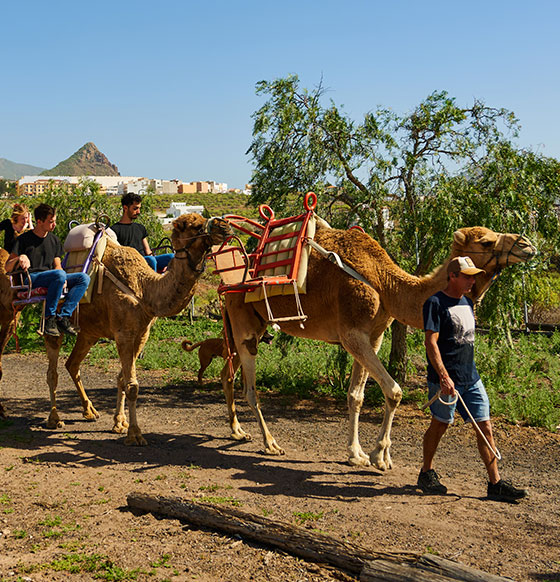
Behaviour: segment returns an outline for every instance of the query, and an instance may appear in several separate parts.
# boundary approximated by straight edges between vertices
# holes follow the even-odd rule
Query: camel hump
[[[4,274],[6,273],[5,268],[5,264],[9,256],[9,254],[4,248],[0,247],[0,274]]]

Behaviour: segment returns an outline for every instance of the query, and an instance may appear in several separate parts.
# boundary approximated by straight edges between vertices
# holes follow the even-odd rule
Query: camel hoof
[[[281,448],[275,443],[274,444],[270,446],[265,448],[265,453],[266,455],[275,456],[280,456],[285,454],[285,451]]]
[[[252,435],[243,431],[239,431],[237,432],[232,432],[231,437],[233,440],[240,441],[251,441],[252,439]]]
[[[64,421],[59,421],[53,423],[49,422],[48,421],[46,425],[47,429],[53,430],[60,429],[65,427],[65,425]]]
[[[383,471],[387,470],[392,469],[392,462],[388,451],[381,451],[376,453],[375,452],[370,455],[371,464],[375,465],[378,469]]]
[[[64,421],[63,421],[58,417],[50,417],[47,421],[46,426],[47,428],[52,430],[56,429],[60,429],[64,427],[65,426]]]
[[[348,458],[348,462],[350,466],[361,467],[367,467],[371,466],[371,463],[369,458],[365,458],[361,456],[357,457],[350,457]]]
[[[148,444],[145,438],[140,434],[141,435],[130,435],[125,439],[124,444],[127,446],[145,446]]]
[[[127,432],[128,426],[123,425],[125,424],[119,423],[121,424],[115,424],[112,429],[112,432],[118,434],[122,434],[126,432]]]
[[[87,407],[84,409],[83,413],[83,417],[87,420],[95,420],[99,419],[100,415],[96,410],[90,402]]]

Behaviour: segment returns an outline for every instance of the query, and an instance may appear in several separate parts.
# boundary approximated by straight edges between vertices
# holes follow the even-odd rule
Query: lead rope
[[[434,402],[439,399],[440,402],[446,406],[450,406],[454,405],[457,401],[459,399],[465,409],[475,428],[481,436],[486,444],[497,460],[501,460],[502,458],[501,454],[497,447],[495,449],[491,446],[486,437],[480,428],[470,412],[458,391],[455,391],[455,399],[451,401],[446,401],[441,398],[441,390],[440,389],[428,402],[423,405],[422,410],[424,410]]]

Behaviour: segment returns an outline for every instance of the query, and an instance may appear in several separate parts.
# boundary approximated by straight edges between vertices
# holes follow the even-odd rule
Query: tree
[[[369,231],[404,269],[419,275],[429,272],[441,258],[442,249],[448,249],[453,232],[457,227],[488,223],[489,207],[497,219],[501,211],[499,203],[492,199],[492,192],[502,191],[514,217],[517,205],[526,210],[519,214],[518,230],[524,227],[522,216],[535,215],[534,228],[542,228],[551,211],[550,196],[537,188],[529,204],[520,196],[511,196],[513,185],[501,184],[499,166],[524,162],[528,182],[544,169],[545,162],[536,155],[531,159],[516,150],[507,139],[517,136],[518,124],[514,114],[506,110],[488,107],[476,99],[470,107],[461,107],[444,91],[432,93],[408,114],[398,115],[388,108],[366,113],[360,123],[353,121],[332,100],[327,106],[322,103],[326,91],[321,83],[312,91],[300,88],[298,76],[257,83],[257,93],[269,98],[254,115],[253,140],[248,151],[254,161],[253,186],[250,201],[255,204],[267,202],[280,212],[296,211],[295,199],[307,190],[314,190],[319,196],[321,214],[335,226],[344,227],[357,223]],[[394,323],[390,368],[399,381],[403,382],[406,366],[406,329]],[[387,212],[398,227],[391,230],[386,220]]]

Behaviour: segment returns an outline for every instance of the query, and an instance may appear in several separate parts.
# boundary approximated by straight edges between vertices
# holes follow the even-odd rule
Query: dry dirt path
[[[126,508],[126,495],[132,491],[238,503],[242,510],[315,529],[374,550],[432,552],[483,570],[522,581],[560,580],[560,435],[496,422],[496,435],[503,457],[502,474],[529,488],[531,497],[516,506],[485,500],[485,477],[469,427],[455,426],[446,436],[439,451],[438,468],[451,493],[444,497],[424,497],[414,488],[427,418],[411,405],[398,409],[393,434],[394,470],[384,473],[372,468],[352,468],[344,463],[347,424],[345,408],[327,400],[294,403],[286,398],[263,396],[263,410],[273,433],[286,452],[285,457],[265,457],[255,423],[245,403],[239,404],[241,423],[256,439],[249,443],[230,442],[223,397],[215,382],[200,388],[191,380],[180,386],[163,386],[156,373],[140,373],[139,423],[149,443],[147,447],[125,447],[122,436],[110,433],[115,396],[115,372],[85,366],[83,375],[91,398],[102,417],[95,423],[82,421],[78,399],[64,368],[60,371],[59,409],[67,422],[63,430],[51,431],[44,427],[49,408],[44,355],[4,355],[4,378],[0,386],[0,398],[10,411],[9,421],[0,421],[0,579],[41,581],[110,579],[165,581],[301,581],[350,580],[343,573],[215,532],[198,530],[175,520],[134,513]],[[364,449],[371,450],[380,419],[377,412],[366,410],[362,416],[361,432]],[[85,572],[86,558],[94,555],[96,572]],[[73,560],[78,573],[55,569]]]

